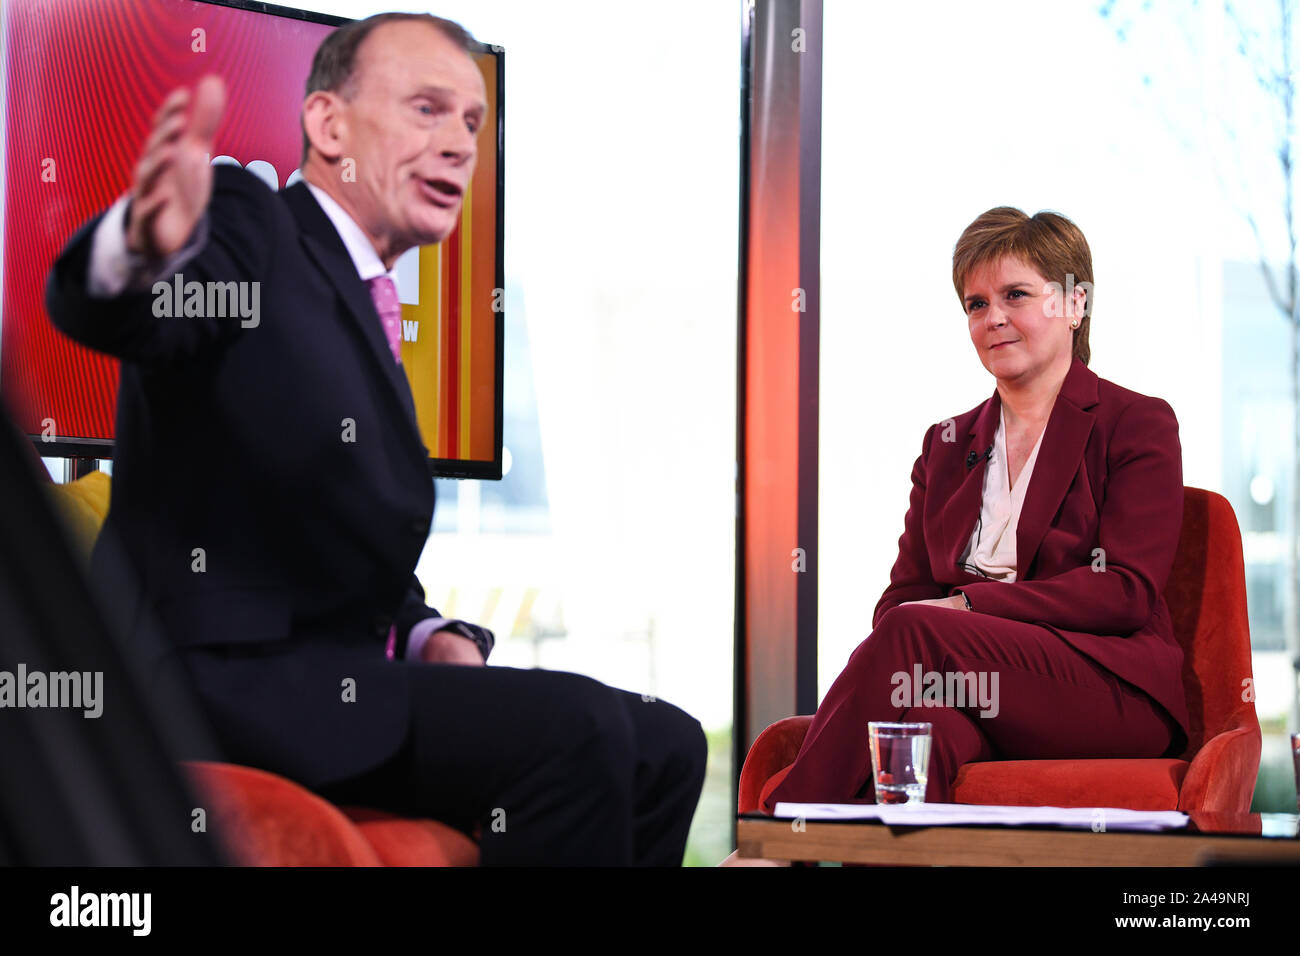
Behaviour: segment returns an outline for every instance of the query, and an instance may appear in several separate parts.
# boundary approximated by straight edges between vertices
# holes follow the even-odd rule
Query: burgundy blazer
[[[874,610],[873,629],[888,610],[904,602],[943,597],[960,590],[968,596],[974,613],[1043,625],[1115,675],[1148,693],[1188,732],[1188,715],[1181,675],[1183,657],[1163,594],[1179,542],[1183,513],[1182,461],[1177,419],[1166,401],[1140,394],[1101,379],[1076,357],[1056,398],[1030,479],[1017,528],[1017,574],[1014,583],[987,579],[962,569],[958,563],[979,519],[987,457],[968,465],[972,453],[979,457],[993,444],[1000,417],[1000,393],[964,414],[929,427],[913,469],[910,502],[890,583]]]

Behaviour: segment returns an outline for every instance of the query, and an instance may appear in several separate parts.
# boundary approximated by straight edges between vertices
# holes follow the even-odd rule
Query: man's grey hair
[[[408,13],[382,13],[343,25],[326,37],[315,54],[306,85],[306,97],[319,90],[334,92],[349,102],[357,92],[356,62],[358,50],[365,39],[374,29],[386,23],[403,21],[422,22],[436,29],[447,39],[471,56],[484,51],[485,47],[457,22],[428,14]],[[310,143],[303,123],[303,148],[301,166],[306,164]]]

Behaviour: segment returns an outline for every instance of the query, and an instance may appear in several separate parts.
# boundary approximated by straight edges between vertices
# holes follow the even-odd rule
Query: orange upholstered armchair
[[[479,845],[458,830],[433,820],[408,818],[378,810],[336,806],[284,777],[257,769],[225,763],[195,761],[184,764],[185,773],[196,795],[206,804],[214,830],[223,834],[234,863],[258,866],[475,866],[479,859]]]
[[[1132,809],[1248,812],[1259,768],[1261,736],[1251,693],[1246,693],[1245,679],[1252,676],[1242,544],[1236,517],[1227,499],[1213,492],[1189,487],[1185,489],[1184,521],[1177,555],[1165,592],[1176,635],[1185,653],[1183,678],[1191,720],[1188,748],[1177,758],[991,761],[965,764],[955,782],[954,799],[956,803],[1076,807],[1107,806]],[[812,717],[799,715],[770,725],[755,741],[743,766],[739,788],[739,812],[757,812],[767,794],[783,779],[798,752]]]
[[[381,865],[474,866],[480,861],[478,843],[452,827],[434,820],[407,818],[371,808],[337,807],[305,788],[274,773],[228,763],[190,762],[182,767],[197,798],[202,800],[214,830],[224,835],[234,863],[264,866],[377,866]],[[112,479],[98,470],[65,485],[50,484],[53,501],[83,562],[88,564],[90,553],[108,510]]]

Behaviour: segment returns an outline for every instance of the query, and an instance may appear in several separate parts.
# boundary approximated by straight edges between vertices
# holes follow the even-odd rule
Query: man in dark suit
[[[207,164],[223,104],[223,86],[214,76],[172,95],[159,110],[129,194],[73,236],[50,272],[46,302],[55,325],[79,342],[121,358],[114,493],[100,542],[118,541],[139,579],[132,601],[153,608],[175,644],[166,662],[187,671],[229,759],[283,773],[333,798],[435,817],[481,835],[482,863],[679,863],[703,779],[706,744],[698,721],[668,703],[617,690],[575,674],[484,667],[493,635],[427,607],[413,570],[430,530],[434,495],[409,389],[398,359],[393,264],[409,248],[442,240],[453,230],[474,165],[486,98],[469,36],[456,24],[426,16],[387,14],[341,27],[317,51],[303,109],[304,180],[277,194],[240,168]],[[176,272],[208,292],[195,314],[162,316]],[[238,294],[243,311],[211,310],[213,292]],[[94,559],[107,562],[110,546],[101,542]]]

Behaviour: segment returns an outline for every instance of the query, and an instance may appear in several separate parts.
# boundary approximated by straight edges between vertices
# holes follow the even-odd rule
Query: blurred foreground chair
[[[337,806],[278,774],[234,764],[196,761],[183,764],[191,784],[214,818],[211,823],[227,836],[228,850],[239,864],[258,866],[475,866],[479,858],[478,844],[456,829],[433,820],[406,818],[380,810]]]
[[[305,788],[274,773],[233,764],[195,761],[182,766],[197,796],[203,799],[216,827],[226,834],[230,853],[243,865],[274,866],[473,866],[479,864],[478,844],[460,831],[434,820],[408,818],[376,809],[335,806]],[[54,505],[61,515],[85,568],[107,512],[111,493],[111,478],[98,470],[67,484],[50,484]]]
[[[1188,746],[1178,758],[987,761],[963,765],[955,781],[954,802],[962,804],[1115,808],[1249,813],[1260,761],[1261,733],[1249,687],[1252,670],[1241,535],[1232,507],[1220,494],[1186,486],[1182,533],[1165,593],[1177,639],[1184,650],[1183,680],[1191,722]],[[773,723],[754,741],[743,766],[739,787],[739,813],[754,812],[790,770],[811,722],[811,716],[796,716]]]

